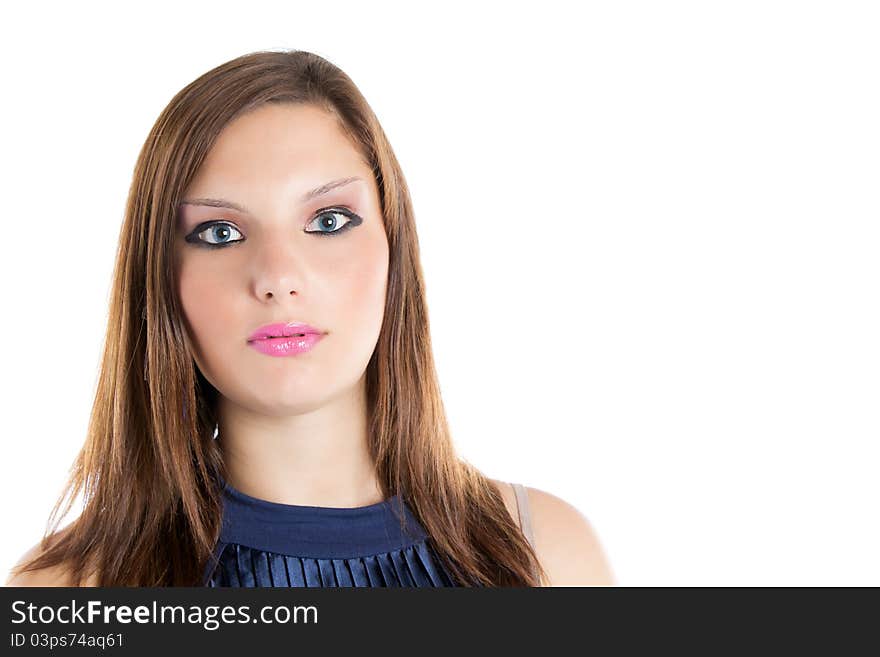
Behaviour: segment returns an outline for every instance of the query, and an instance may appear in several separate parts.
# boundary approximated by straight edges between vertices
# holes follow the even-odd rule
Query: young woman
[[[414,216],[405,178],[378,120],[352,81],[330,62],[306,51],[250,53],[213,69],[179,92],[159,117],[138,157],[120,238],[102,368],[86,441],[45,535],[14,568],[8,585],[189,586],[520,586],[610,584],[613,576],[587,519],[571,505],[548,492],[489,479],[454,453],[434,367]],[[66,495],[65,516],[80,491],[86,500],[80,517],[58,531],[58,512]]]

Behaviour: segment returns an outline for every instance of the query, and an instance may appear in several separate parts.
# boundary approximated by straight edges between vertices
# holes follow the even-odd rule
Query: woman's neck
[[[228,483],[238,490],[253,497],[281,504],[338,507],[357,507],[376,503],[384,500],[368,447],[368,432],[365,399],[362,385],[350,394],[337,397],[316,408],[289,415],[269,415],[257,413],[222,397],[219,402],[218,444],[224,457]]]

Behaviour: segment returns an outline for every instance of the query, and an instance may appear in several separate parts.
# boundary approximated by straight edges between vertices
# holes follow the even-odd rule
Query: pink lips
[[[249,345],[262,353],[272,356],[291,356],[307,352],[319,341],[324,337],[325,332],[304,323],[291,322],[270,324],[259,328],[247,339]]]
[[[269,324],[261,327],[252,333],[248,340],[253,340],[278,337],[288,337],[299,333],[310,334],[323,334],[324,332],[309,325],[304,323],[292,322],[280,323]]]

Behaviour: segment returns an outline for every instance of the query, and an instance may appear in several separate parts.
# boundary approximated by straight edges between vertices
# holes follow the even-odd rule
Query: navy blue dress
[[[223,482],[223,522],[220,537],[214,553],[219,561],[208,563],[204,584],[211,587],[430,587],[457,586],[429,543],[427,534],[399,495],[369,506],[351,508],[287,505],[251,497]],[[397,513],[404,513],[407,525],[402,528]]]

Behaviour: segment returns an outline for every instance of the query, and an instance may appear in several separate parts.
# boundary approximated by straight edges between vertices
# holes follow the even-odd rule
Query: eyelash
[[[355,226],[360,224],[364,220],[348,208],[343,206],[322,209],[316,212],[309,224],[319,217],[326,214],[340,214],[345,216],[349,219],[341,228],[331,231],[304,231],[310,234],[316,234],[322,237],[332,237],[348,231]],[[213,244],[200,239],[199,235],[212,227],[220,225],[227,225],[233,227],[235,231],[241,232],[231,222],[218,220],[200,223],[185,239],[189,243],[201,248],[215,249],[227,247],[234,244],[242,243],[245,239],[240,239],[224,243]]]

